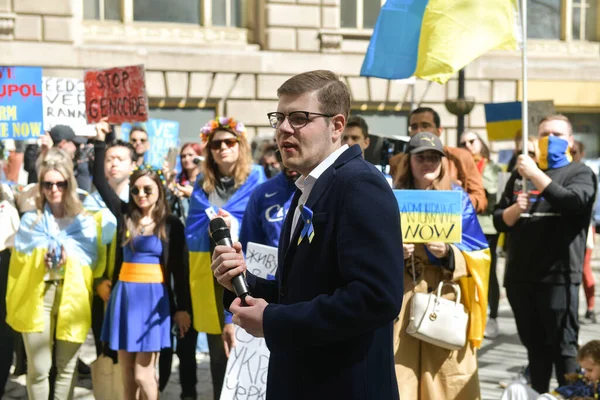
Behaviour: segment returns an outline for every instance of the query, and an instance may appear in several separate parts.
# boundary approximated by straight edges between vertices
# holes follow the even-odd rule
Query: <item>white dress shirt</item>
[[[294,216],[290,237],[292,239],[301,213],[301,206],[303,206],[309,197],[313,187],[318,178],[340,157],[342,153],[348,149],[349,145],[344,145],[333,152],[315,168],[306,177],[302,176],[294,183],[302,193],[299,199],[298,204],[294,212]]]

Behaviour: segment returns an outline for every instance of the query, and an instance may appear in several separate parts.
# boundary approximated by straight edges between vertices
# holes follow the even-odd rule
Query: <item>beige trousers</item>
[[[72,398],[75,379],[75,373],[78,356],[81,344],[63,341],[54,339],[59,305],[62,289],[62,284],[46,283],[44,298],[44,332],[22,333],[28,362],[27,375],[27,391],[29,400],[48,400],[50,391],[49,374],[52,364],[53,346],[55,349],[55,357],[57,373],[54,389],[54,400],[66,400]]]

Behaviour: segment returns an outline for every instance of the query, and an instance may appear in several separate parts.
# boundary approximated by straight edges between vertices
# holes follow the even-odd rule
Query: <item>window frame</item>
[[[207,28],[212,28],[210,27],[241,29],[245,27],[241,26],[232,25],[234,17],[232,13],[233,6],[232,2],[237,0],[224,0],[226,5],[225,12],[225,17],[226,25],[213,25],[212,0],[197,0],[200,4],[201,15],[199,16],[200,24],[191,24],[182,22],[158,21],[140,21],[134,20],[134,0],[119,0],[121,13],[121,20],[109,20],[105,19],[105,4],[106,0],[99,0],[99,19],[83,19],[87,21],[106,22],[120,22],[124,24],[141,23],[157,23],[182,24]],[[240,4],[242,16],[246,13],[245,8],[245,1],[241,0]],[[241,21],[245,20],[243,16]],[[86,0],[80,0],[83,2]]]
[[[350,27],[341,27],[342,18],[341,1],[340,4],[340,25],[341,29],[346,30],[357,30],[372,31],[374,28],[364,28],[364,4],[366,0],[353,0],[356,5],[356,26]],[[385,4],[386,0],[380,0],[380,8]]]

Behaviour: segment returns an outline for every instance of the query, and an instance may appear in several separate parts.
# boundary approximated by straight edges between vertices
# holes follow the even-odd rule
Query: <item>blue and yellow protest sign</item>
[[[137,123],[134,125],[127,123],[122,124],[121,128],[122,130],[123,140],[128,141],[130,133],[133,127],[139,126],[146,130],[150,144],[150,149],[145,155],[145,163],[149,164],[156,168],[162,168],[163,164],[166,159],[167,154],[170,148],[178,148],[180,144],[179,133],[179,122],[159,119],[150,119],[145,123]]]
[[[394,190],[394,194],[397,200],[400,212],[403,241],[407,243],[426,243],[433,242],[460,243],[462,239],[462,212],[463,208],[460,191],[414,190]]]
[[[42,67],[0,67],[0,139],[8,139],[23,140],[40,137],[44,133],[42,129],[43,115],[42,80]]]

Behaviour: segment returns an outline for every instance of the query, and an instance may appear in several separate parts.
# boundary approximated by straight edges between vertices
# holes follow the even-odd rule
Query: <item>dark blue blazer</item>
[[[290,241],[292,221],[301,192],[297,191],[285,221],[279,247],[279,265],[275,281],[269,281],[246,274],[251,294],[270,303],[265,310],[263,325],[266,343],[271,353],[268,373],[267,398],[273,400],[314,399],[375,400],[399,399],[393,355],[393,321],[399,314],[403,296],[403,258],[399,212],[396,200],[383,174],[363,159],[360,147],[356,145],[345,151],[318,179],[305,205],[313,211],[314,237],[311,243],[305,239],[298,246],[298,238],[304,223],[300,219]],[[226,305],[233,301],[233,293],[226,291]]]

